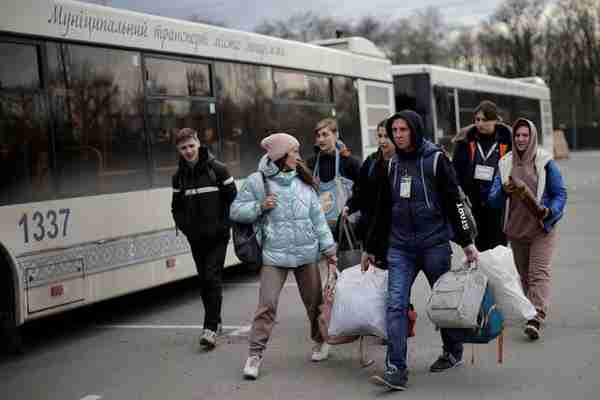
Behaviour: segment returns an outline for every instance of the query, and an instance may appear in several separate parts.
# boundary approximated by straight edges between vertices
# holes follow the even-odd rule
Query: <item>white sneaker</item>
[[[216,344],[217,333],[213,331],[208,329],[204,329],[203,333],[200,339],[200,345],[201,345],[209,349],[215,348]]]
[[[261,356],[255,355],[247,358],[245,365],[243,370],[244,378],[252,380],[256,380],[258,377],[263,359]]]
[[[330,345],[324,342],[322,343],[318,343],[313,346],[313,352],[312,350],[311,360],[315,362],[322,361],[328,359],[329,355],[329,353]]]

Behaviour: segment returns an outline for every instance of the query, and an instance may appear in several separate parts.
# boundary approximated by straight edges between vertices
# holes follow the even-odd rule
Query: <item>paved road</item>
[[[336,346],[329,361],[317,364],[309,362],[310,344],[305,314],[292,278],[288,280],[281,299],[277,326],[264,363],[260,381],[248,382],[241,380],[241,369],[247,353],[247,327],[257,302],[257,276],[240,268],[227,271],[224,311],[225,334],[217,350],[207,353],[200,352],[197,343],[202,316],[201,300],[192,280],[114,300],[28,325],[25,330],[26,355],[19,358],[0,358],[0,399],[108,400],[113,399],[257,399],[349,399],[382,398],[441,399],[598,399],[600,390],[600,271],[597,253],[600,249],[600,152],[572,153],[572,159],[559,163],[569,186],[568,214],[560,227],[560,239],[554,266],[553,306],[548,326],[541,341],[529,344],[517,328],[507,332],[504,364],[496,364],[495,345],[477,346],[476,362],[443,374],[430,374],[427,368],[440,352],[440,341],[423,310],[428,291],[422,275],[417,281],[414,293],[418,313],[417,337],[409,343],[410,389],[403,393],[388,393],[368,382],[368,377],[382,368],[384,347],[372,345],[369,351],[376,364],[364,370],[359,367],[357,344]],[[468,346],[465,356],[470,359],[472,349]]]

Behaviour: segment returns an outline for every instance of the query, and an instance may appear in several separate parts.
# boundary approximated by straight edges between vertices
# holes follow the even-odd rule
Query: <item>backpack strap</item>
[[[435,153],[433,163],[433,176],[436,177],[437,173],[437,166],[439,158],[442,152],[440,151],[439,151]]]
[[[500,144],[499,146],[499,150],[500,158],[505,157],[503,156],[507,153],[508,147],[508,145],[506,144]]]
[[[474,162],[475,158],[476,149],[476,145],[475,141],[470,141],[472,142],[468,142],[469,149],[469,159],[471,163]]]
[[[214,168],[213,164],[213,160],[209,160],[207,164],[207,172],[210,180],[214,185],[219,186],[220,183],[223,183],[221,182],[219,182],[216,174]]]

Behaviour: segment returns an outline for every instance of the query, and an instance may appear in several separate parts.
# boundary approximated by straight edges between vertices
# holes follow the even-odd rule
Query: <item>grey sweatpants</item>
[[[295,268],[289,268],[270,266],[263,266],[261,272],[259,295],[259,302],[252,325],[249,340],[249,355],[262,355],[270,338],[276,318],[277,308],[281,291],[286,280],[288,272],[294,272],[300,294],[308,315],[312,340],[317,343],[322,343],[323,339],[320,333],[318,324],[319,308],[323,301],[322,294],[322,289],[319,269],[317,264],[308,264]]]
[[[554,230],[547,234],[541,234],[531,240],[517,240],[509,238],[513,252],[514,260],[518,271],[520,275],[523,288],[526,295],[537,310],[537,315],[535,319],[541,323],[545,322],[549,307],[551,279],[551,261],[556,239],[556,231]]]

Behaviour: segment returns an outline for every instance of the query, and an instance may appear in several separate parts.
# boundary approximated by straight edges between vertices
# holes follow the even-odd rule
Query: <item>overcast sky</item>
[[[223,21],[231,28],[247,30],[251,30],[265,19],[285,19],[296,13],[308,11],[315,11],[327,16],[350,18],[358,18],[368,15],[384,18],[392,18],[410,16],[416,9],[431,6],[437,7],[445,18],[448,23],[473,25],[490,15],[502,0],[425,0],[410,2],[415,5],[408,5],[408,1],[394,0],[293,0],[132,0],[89,0],[89,1],[142,12],[177,18],[185,18],[193,14],[197,14],[211,20]]]

